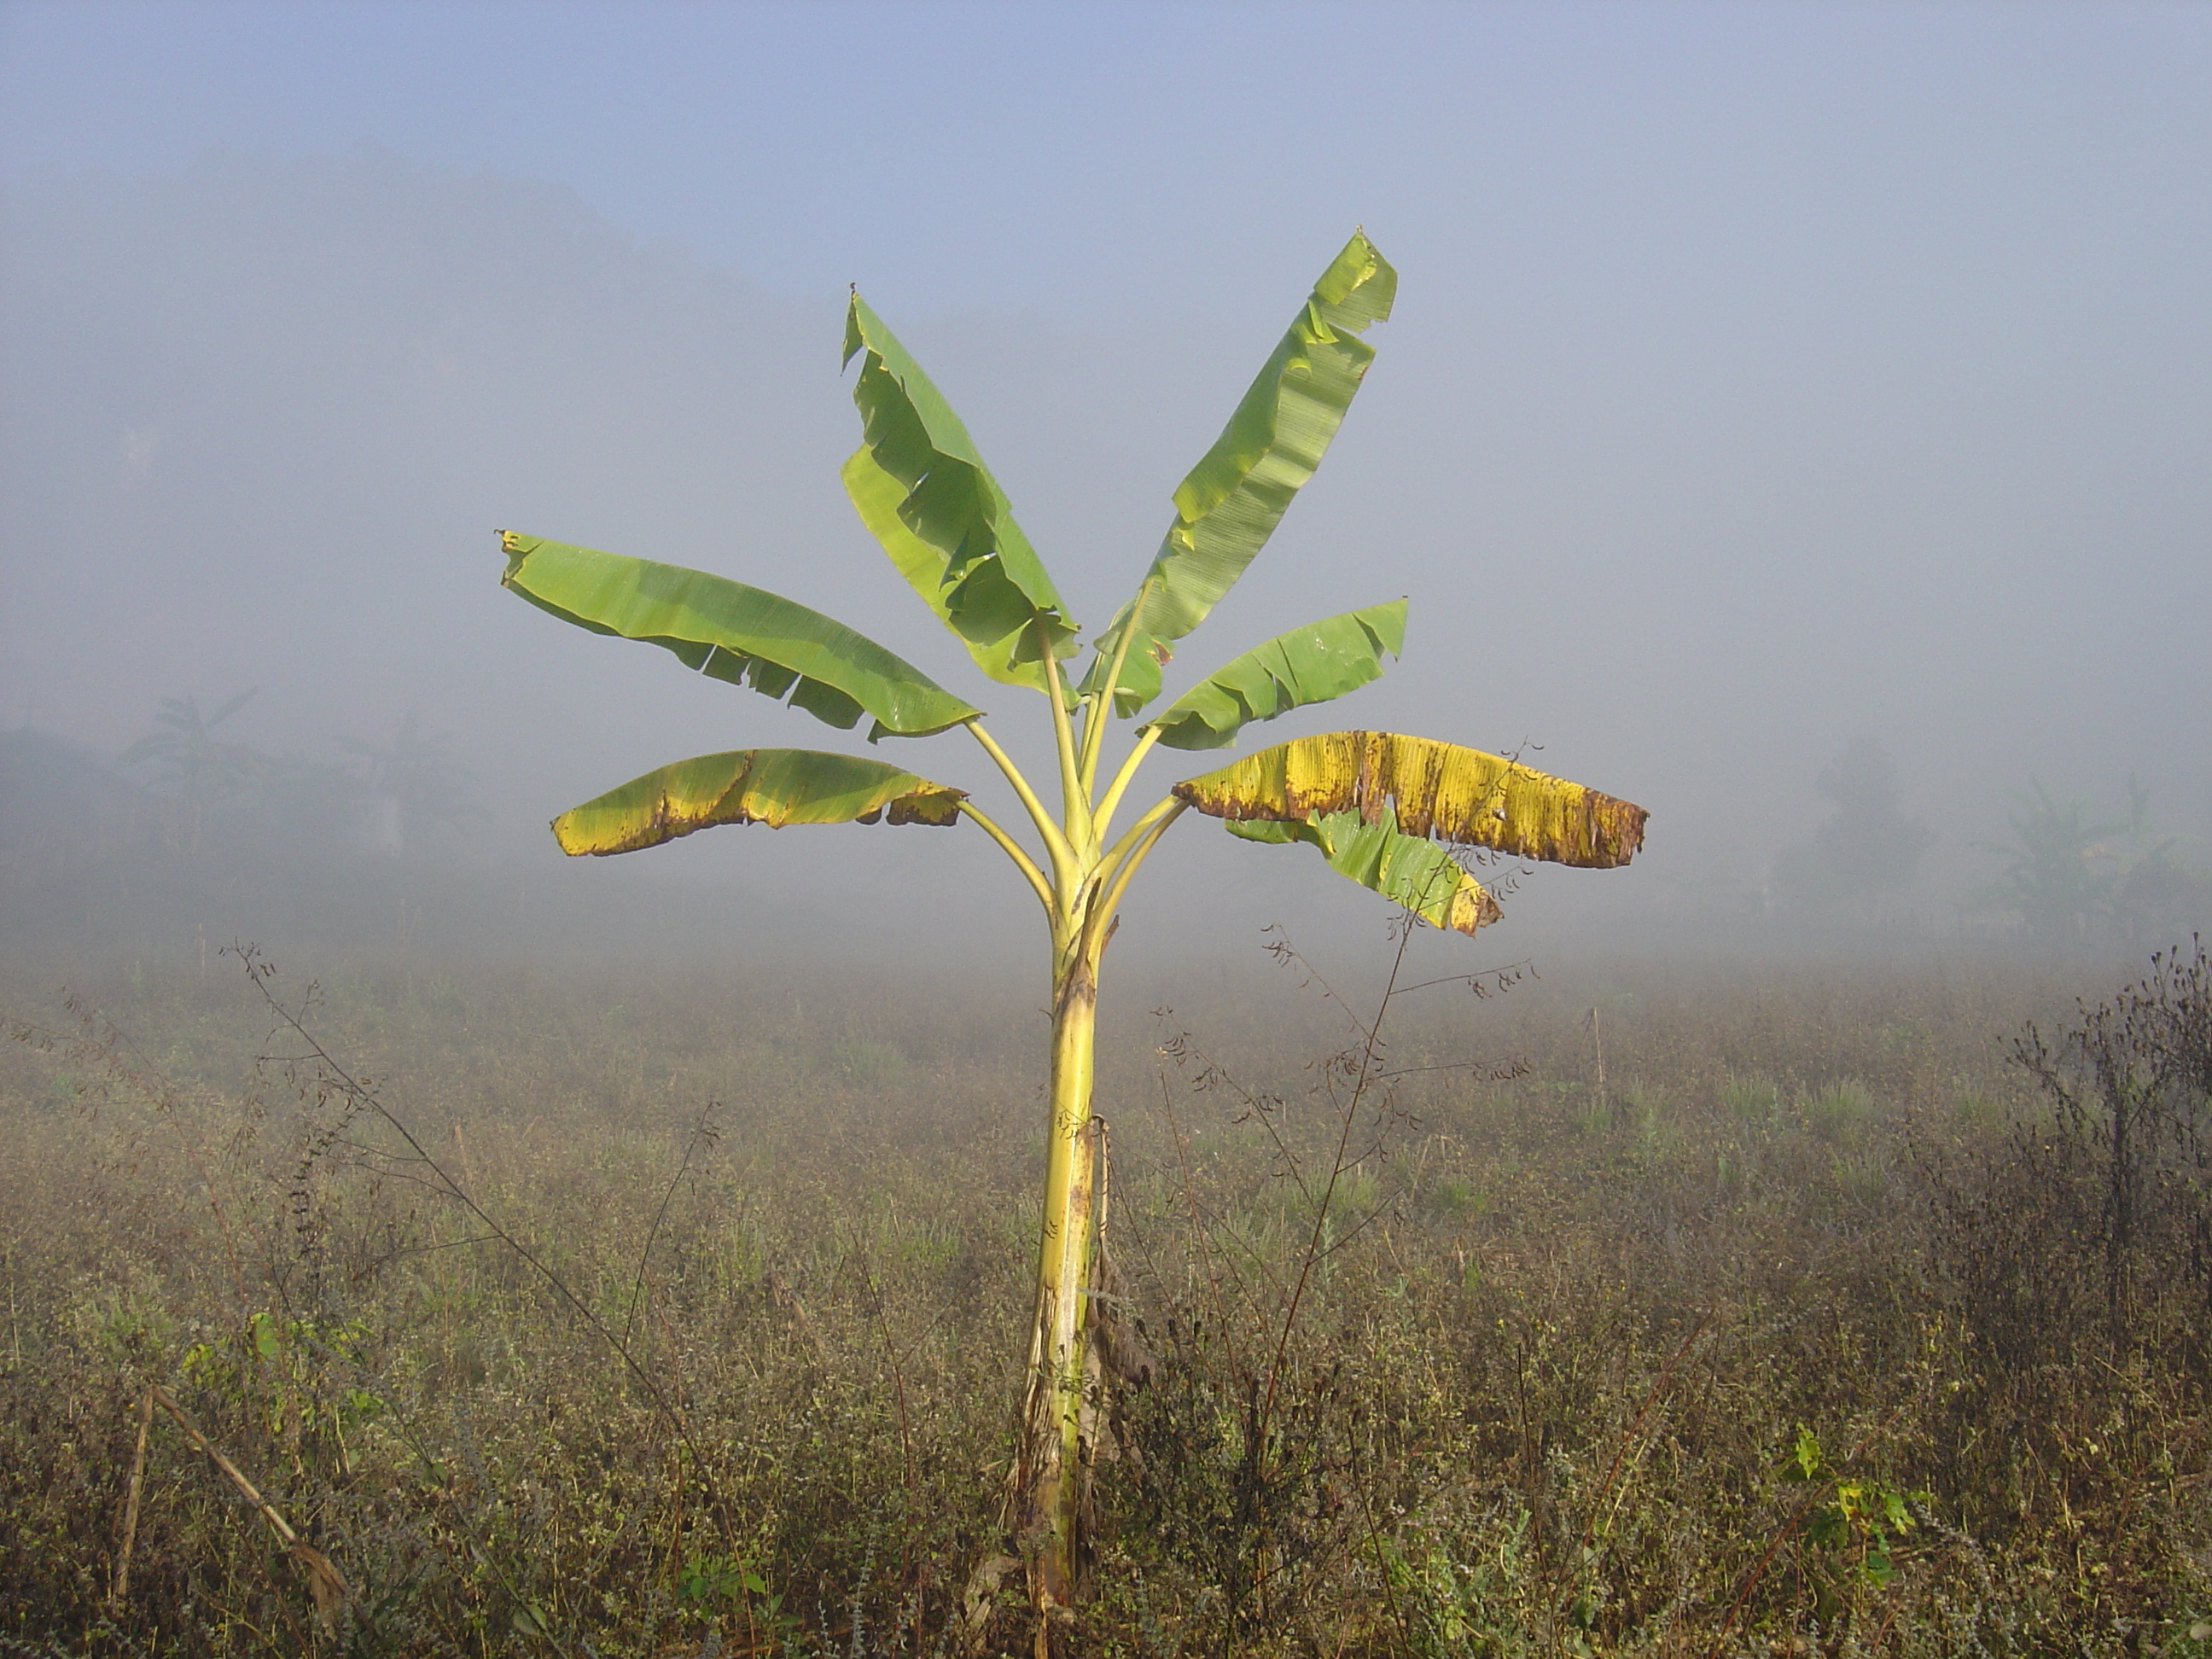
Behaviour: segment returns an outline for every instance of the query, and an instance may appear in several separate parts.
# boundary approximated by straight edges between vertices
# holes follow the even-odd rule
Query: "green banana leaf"
[[[1037,614],[1016,586],[987,572],[980,572],[961,588],[949,589],[942,584],[946,556],[911,531],[898,514],[908,489],[876,461],[873,452],[864,446],[846,460],[841,474],[853,504],[902,576],[956,636],[985,674],[1001,682],[1044,690],[1042,663],[1035,659],[1031,630]],[[964,603],[957,622],[951,609],[951,595],[961,596]],[[1015,653],[1026,641],[1033,651],[1030,660],[1016,660]]]
[[[552,822],[552,830],[565,854],[607,856],[647,848],[720,824],[763,823],[774,827],[853,822],[951,825],[967,792],[935,783],[873,759],[813,750],[760,749],[702,756],[659,768],[567,811]]]
[[[873,718],[871,743],[884,735],[923,736],[945,730],[980,713],[886,649],[818,612],[774,594],[717,575],[503,531],[499,533],[508,561],[502,584],[546,611],[592,631],[660,645],[696,671],[782,699],[835,726],[849,730],[865,713]]]
[[[1437,926],[1470,934],[1500,918],[1498,902],[1443,846],[1401,832],[1394,811],[1387,802],[1376,821],[1370,824],[1357,810],[1323,814],[1304,822],[1289,823],[1264,820],[1229,820],[1224,827],[1243,839],[1269,843],[1303,842],[1320,849],[1331,868]]]
[[[855,507],[911,586],[969,649],[986,672],[1001,682],[1043,688],[1037,624],[1042,621],[1056,657],[1070,652],[1078,632],[1046,571],[961,422],[913,359],[855,292],[848,307],[843,361],[865,355],[852,396],[863,418],[865,444],[846,464],[843,477]]]
[[[1241,655],[1192,688],[1148,725],[1158,730],[1161,745],[1186,750],[1224,747],[1233,742],[1246,723],[1273,719],[1294,708],[1331,700],[1380,678],[1382,652],[1402,656],[1407,601],[1402,599],[1329,617],[1275,637]]]
[[[1082,685],[1085,694],[1100,691],[1125,631],[1131,635],[1113,696],[1116,712],[1127,716],[1146,707],[1159,694],[1159,667],[1171,654],[1171,645],[1197,626],[1241,575],[1273,532],[1297,491],[1310,478],[1339,428],[1375,352],[1358,335],[1390,313],[1397,274],[1363,234],[1357,232],[1326,271],[1214,444],[1174,493],[1177,515],[1137,593],[1097,642],[1095,660]]]
[[[1387,810],[1402,833],[1518,857],[1594,869],[1623,866],[1639,851],[1648,815],[1644,808],[1498,756],[1431,739],[1392,733],[1346,731],[1300,738],[1253,754],[1210,774],[1174,784],[1170,793],[1208,815],[1234,820],[1311,823],[1328,815],[1353,810],[1368,823],[1379,823]]]

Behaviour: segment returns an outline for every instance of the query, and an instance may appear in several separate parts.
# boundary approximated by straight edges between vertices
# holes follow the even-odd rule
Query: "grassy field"
[[[2138,972],[2011,962],[1888,968],[1548,972],[1480,999],[1451,985],[1395,1000],[1371,1055],[1372,1003],[1340,1006],[1292,963],[1268,992],[1152,1016],[1121,983],[1101,1036],[1119,1305],[1150,1357],[1148,1383],[1115,1389],[1097,1469],[1091,1595],[1062,1645],[1075,1654],[2212,1653],[2211,1237],[2191,1134],[2115,1186],[2110,1123],[2063,1109],[2011,1054],[2025,1020],[2052,1033]],[[0,1653],[854,1654],[1026,1650],[1018,1576],[986,1577],[1026,1322],[1045,1022],[1022,988],[731,971],[558,976],[504,965],[343,965],[291,1030],[228,957],[199,972],[119,971],[60,987],[19,966],[0,985],[19,1040],[0,1047],[0,1243],[8,1287],[0,1379]],[[298,1537],[293,1551],[206,1449],[219,1452]],[[308,986],[289,964],[265,988],[295,1012]]]

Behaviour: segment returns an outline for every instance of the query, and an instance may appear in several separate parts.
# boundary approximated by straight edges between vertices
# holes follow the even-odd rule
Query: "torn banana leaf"
[[[1102,635],[1082,690],[1099,691],[1126,630],[1130,636],[1113,696],[1116,712],[1127,716],[1146,707],[1159,693],[1159,668],[1172,653],[1171,643],[1196,627],[1235,583],[1273,532],[1297,491],[1310,478],[1341,423],[1375,353],[1359,337],[1371,323],[1388,318],[1395,297],[1397,273],[1361,232],[1357,232],[1322,277],[1214,444],[1174,493],[1176,515],[1136,596]]]
[[[1480,847],[1515,857],[1590,868],[1625,866],[1640,848],[1648,813],[1641,807],[1498,756],[1430,738],[1352,730],[1301,738],[1257,752],[1210,774],[1173,785],[1172,795],[1210,815],[1231,820],[1305,823],[1350,810],[1373,824],[1389,810],[1401,832],[1462,847]]]
[[[772,593],[710,574],[502,531],[499,534],[508,561],[502,584],[546,611],[593,632],[641,641],[664,647],[695,671],[784,700],[833,726],[849,730],[865,714],[873,718],[870,742],[884,735],[921,736],[940,732],[980,713],[884,647],[819,612]]]
[[[1237,658],[1198,684],[1151,722],[1164,747],[1200,750],[1228,746],[1247,723],[1272,720],[1295,708],[1331,700],[1380,678],[1384,651],[1401,656],[1407,602],[1401,600],[1328,617],[1275,637]]]
[[[864,421],[865,444],[845,463],[843,479],[856,509],[908,583],[995,680],[1042,689],[1040,623],[1059,656],[1071,650],[1077,633],[1052,582],[961,422],[902,346],[855,293],[848,307],[843,361],[865,354],[852,395]]]
[[[1379,821],[1369,824],[1356,810],[1324,815],[1306,823],[1230,820],[1224,826],[1233,834],[1249,841],[1280,844],[1296,842],[1316,847],[1334,870],[1439,927],[1470,934],[1500,918],[1498,901],[1442,845],[1400,832],[1387,805]]]
[[[774,826],[878,822],[946,826],[955,823],[965,791],[935,783],[877,760],[826,752],[783,749],[762,749],[701,756],[659,768],[570,810],[554,820],[551,828],[563,852],[572,855],[610,855],[654,846],[718,824],[760,823]]]

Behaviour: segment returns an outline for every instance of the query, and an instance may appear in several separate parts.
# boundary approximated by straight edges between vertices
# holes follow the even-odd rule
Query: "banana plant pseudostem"
[[[1026,1566],[1040,1653],[1072,1601],[1097,1375],[1092,1345],[1110,1314],[1093,1297],[1094,1193],[1102,1140],[1091,1109],[1098,971],[1123,890],[1170,824],[1193,808],[1249,841],[1310,844],[1335,869],[1433,925],[1472,934],[1498,908],[1453,848],[1602,868],[1626,864],[1641,845],[1644,810],[1498,757],[1424,738],[1354,730],[1295,739],[1179,782],[1115,832],[1115,817],[1139,766],[1155,747],[1203,751],[1231,746],[1247,725],[1339,696],[1375,679],[1403,645],[1402,599],[1320,620],[1254,647],[1152,714],[1171,653],[1246,570],[1333,440],[1374,353],[1361,335],[1390,311],[1397,276],[1363,234],[1356,234],[1321,277],[1215,443],[1174,492],[1175,516],[1148,571],[1073,673],[1079,629],[967,432],[927,376],[856,292],[843,341],[866,438],[842,470],[851,501],[900,573],[991,680],[1043,694],[1059,762],[1056,804],[1034,787],[986,728],[982,712],[889,651],[805,605],[720,576],[502,531],[505,586],[566,622],[666,648],[691,669],[781,699],[836,727],[912,738],[963,728],[1006,777],[1035,832],[1036,854],[960,790],[872,758],[805,750],[758,749],[698,757],[660,768],[561,815],[551,828],[567,854],[606,855],[649,847],[720,823],[974,823],[1002,849],[1040,901],[1051,936],[1050,1118],[1035,1311],[1006,1520]],[[1106,732],[1113,718],[1138,720],[1129,748],[1101,783]]]

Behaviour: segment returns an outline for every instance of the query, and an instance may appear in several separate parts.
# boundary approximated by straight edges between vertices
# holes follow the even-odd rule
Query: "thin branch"
[[[339,1091],[366,1105],[405,1142],[417,1159],[434,1173],[446,1194],[459,1203],[538,1273],[617,1355],[692,1454],[695,1466],[704,1471],[708,1463],[687,1426],[657,1383],[596,1315],[563,1280],[477,1203],[363,1081],[345,1068],[268,985],[274,970],[252,945],[234,942],[228,950],[240,957],[252,983],[277,1018],[301,1040],[313,1062]]]
[[[134,1453],[128,1483],[126,1505],[110,1591],[110,1606],[119,1607],[127,1597],[130,1566],[139,1516],[146,1452],[155,1396],[153,1386],[149,1384],[142,1401]]]
[[[1528,1068],[1526,1061],[1510,1060],[1492,1064],[1479,1061],[1467,1061],[1388,1069],[1376,1073],[1378,1080],[1388,1080],[1407,1076],[1445,1073],[1472,1074],[1480,1081],[1503,1082],[1527,1075]]]
[[[1613,1461],[1600,1485],[1583,1542],[1586,1550],[1594,1546],[1600,1531],[1598,1515],[1608,1495],[1613,1495],[1613,1510],[1606,1517],[1608,1528],[1626,1492],[1625,1484],[1620,1495],[1613,1494],[1613,1482],[1620,1473],[1629,1447],[1680,1365],[1711,1322],[1714,1310],[1707,1309],[1655,1377],[1642,1403],[1617,1445]]]
[[[1284,938],[1280,938],[1264,947],[1279,965],[1294,964],[1306,975],[1308,981],[1319,987],[1326,1000],[1336,1006],[1361,1037],[1364,1043],[1374,1044],[1379,1024],[1372,1027],[1357,1013],[1313,963]],[[1279,928],[1272,927],[1263,931],[1279,933]]]
[[[1334,1164],[1313,1222],[1305,1256],[1282,1323],[1259,1417],[1258,1444],[1264,1460],[1267,1428],[1286,1358],[1291,1335],[1314,1267],[1321,1255],[1321,1242],[1337,1184],[1346,1167],[1345,1157],[1366,1090],[1376,1075],[1375,1060],[1380,1048],[1382,1025],[1413,930],[1410,924],[1402,929],[1373,1026],[1361,1026],[1366,1039],[1360,1055],[1360,1068],[1351,1098],[1342,1109],[1342,1127]]]
[[[1398,988],[1394,994],[1403,995],[1442,985],[1474,984],[1485,981],[1499,981],[1507,974],[1517,977],[1522,971],[1535,978],[1532,958],[1523,958],[1498,968],[1476,970],[1468,974],[1449,975]]]
[[[1225,1087],[1243,1103],[1243,1117],[1234,1121],[1255,1120],[1265,1129],[1275,1150],[1275,1159],[1297,1188],[1301,1200],[1310,1206],[1316,1200],[1305,1178],[1303,1161],[1284,1139],[1277,1114],[1286,1104],[1279,1096],[1255,1094],[1194,1042],[1188,1031],[1180,1030],[1161,1050],[1181,1063],[1186,1059],[1195,1060],[1200,1069],[1194,1087],[1206,1089]]]
[[[684,1156],[664,1194],[641,1255],[626,1316],[622,1343],[626,1350],[633,1333],[636,1312],[641,1301],[650,1255],[674,1195],[702,1142],[709,1144],[717,1137],[710,1120],[719,1103],[711,1102],[702,1111],[687,1141]]]
[[[149,1388],[149,1399],[162,1407],[198,1449],[208,1456],[288,1547],[298,1543],[298,1534],[247,1478],[203,1433],[166,1390],[155,1384]]]
[[[1198,1200],[1188,1152],[1188,1140],[1176,1117],[1171,1094],[1164,1066],[1158,1073],[1164,1111],[1167,1116],[1171,1139],[1177,1155],[1187,1208],[1196,1225],[1196,1239],[1208,1289],[1214,1299],[1217,1323],[1233,1372],[1237,1369],[1234,1324],[1229,1316],[1228,1305],[1222,1293],[1221,1275],[1215,1268],[1211,1248],[1212,1229]]]

